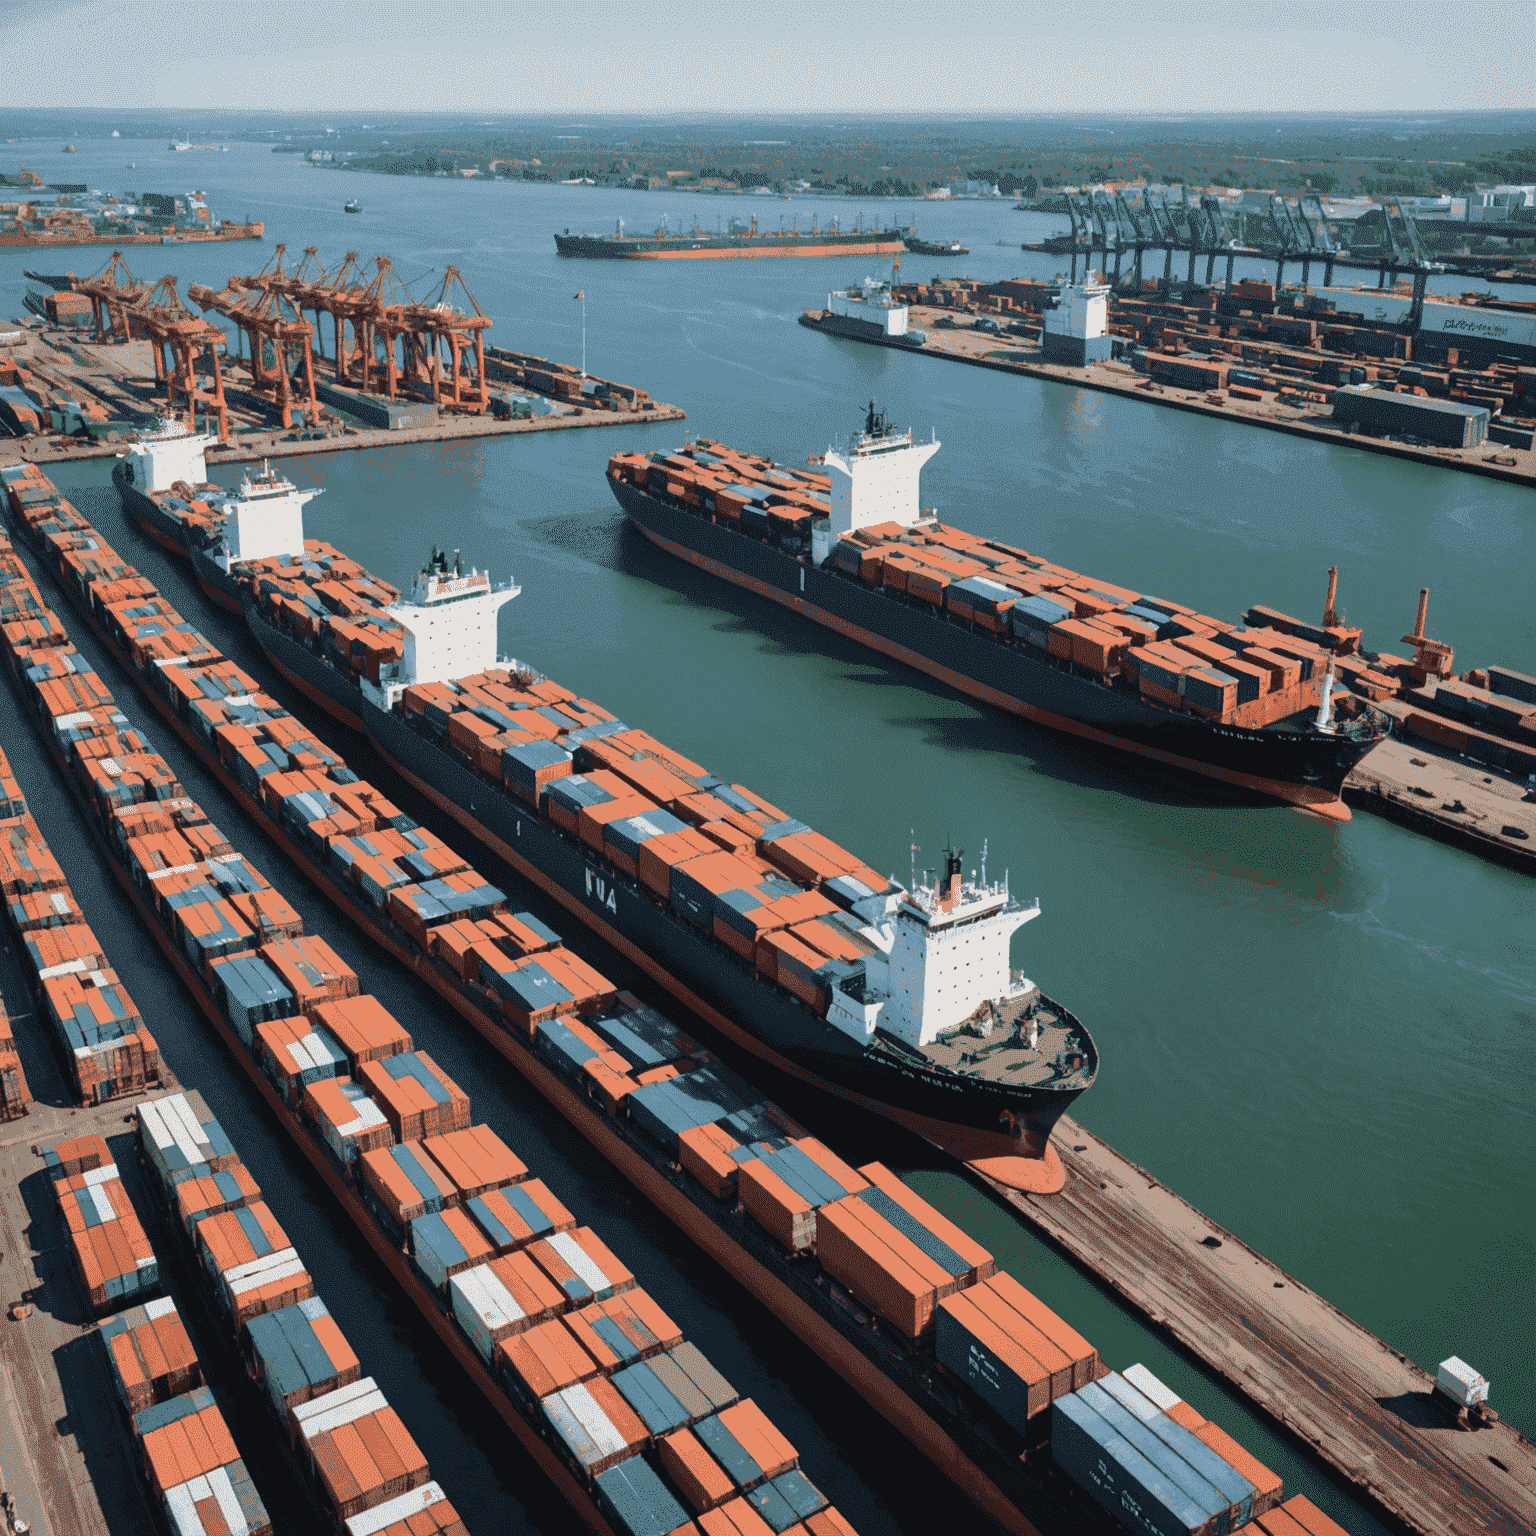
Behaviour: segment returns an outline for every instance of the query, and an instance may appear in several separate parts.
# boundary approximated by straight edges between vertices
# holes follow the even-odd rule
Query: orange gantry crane
[[[252,391],[270,402],[285,428],[318,423],[320,411],[315,392],[311,344],[315,331],[283,293],[282,257],[285,247],[280,245],[265,268],[254,277],[232,278],[225,289],[216,291],[205,285],[189,285],[189,297],[205,311],[214,310],[234,323],[238,332],[237,354],[252,374]]]
[[[97,342],[131,340],[131,313],[149,292],[148,286],[133,278],[120,251],[114,251],[108,263],[90,278],[76,282],[76,291],[90,296]]]
[[[153,343],[157,383],[164,391],[169,411],[183,406],[194,424],[199,407],[217,413],[219,438],[228,439],[228,414],[219,355],[226,339],[221,328],[188,309],[178,294],[174,276],[165,277],[128,311],[132,328]],[[206,374],[199,371],[200,362],[207,368]]]
[[[407,377],[429,388],[432,401],[441,409],[457,412],[485,413],[490,404],[484,366],[484,332],[493,324],[474,300],[456,267],[449,265],[437,293],[426,302],[409,307],[406,312],[409,329]],[[455,294],[460,294],[468,309],[455,305]]]

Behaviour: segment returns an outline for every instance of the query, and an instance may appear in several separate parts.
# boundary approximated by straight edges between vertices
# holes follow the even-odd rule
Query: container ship
[[[916,226],[843,230],[836,219],[823,229],[814,217],[809,232],[782,228],[760,233],[755,217],[745,224],[733,217],[726,233],[708,234],[696,224],[686,233],[671,234],[665,222],[650,236],[625,236],[622,219],[611,236],[571,235],[569,231],[554,236],[560,256],[614,259],[681,260],[722,258],[799,257],[899,254],[907,249],[906,240]]]
[[[335,717],[367,734],[403,776],[733,1041],[792,1074],[899,1121],[978,1170],[1018,1188],[1058,1189],[1063,1176],[1050,1131],[1097,1072],[1097,1049],[1085,1026],[1010,965],[1009,938],[1040,911],[952,856],[934,881],[907,890],[745,788],[724,781],[523,665],[497,666],[496,611],[518,591],[437,556],[419,573],[410,601],[332,550],[302,541],[300,492],[234,496],[227,516],[213,514],[199,437],[173,434],[143,441],[113,471],[126,511],[167,547],[192,554],[203,588],[222,603],[237,575],[247,624],[275,667]],[[941,986],[934,978],[960,961],[960,980]],[[295,554],[246,557],[277,542]]]
[[[681,1032],[567,953],[557,938],[350,771],[193,630],[30,465],[5,472],[11,519],[165,720],[339,909],[435,988],[673,1220],[857,1388],[1006,1531],[1109,1536],[1130,1486],[1203,1536],[1248,1525],[1268,1536],[1338,1536],[1340,1530],[1303,1498],[1281,1505],[1281,1479],[1139,1366],[1113,1373],[1073,1328],[996,1266],[994,1257],[875,1162],[854,1170]],[[719,1377],[632,1280],[487,1128],[468,1126],[469,1104],[247,859],[235,852],[119,710],[12,553],[0,548],[0,609],[13,677],[119,877],[172,965],[278,1117],[444,1341],[593,1529],[630,1536],[705,1535],[765,1529],[790,1536],[848,1536],[851,1527],[796,1468],[794,1449]],[[260,1199],[252,1181],[194,1166],[229,1143],[192,1094],[191,1137],[141,1130],[149,1163],[173,1183],[181,1222]],[[248,1362],[287,1424],[324,1423],[304,1398],[326,1399],[337,1349],[311,1373],[258,1346]],[[269,1233],[272,1306],[298,1273]],[[43,849],[17,867],[54,869]]]
[[[871,403],[863,428],[819,460],[825,472],[788,468],[705,439],[675,455],[617,454],[609,461],[608,482],[625,513],[645,537],[669,553],[1031,722],[1286,802],[1319,817],[1346,822],[1350,814],[1340,795],[1345,776],[1387,730],[1387,721],[1354,694],[1334,692],[1333,652],[1358,646],[1359,633],[1334,625],[1302,635],[1235,627],[1189,608],[1066,569],[1031,553],[942,524],[918,504],[919,471],[940,446],[894,430]]]
[[[258,477],[245,476],[234,492],[207,480],[206,449],[219,441],[218,436],[191,432],[178,417],[167,416],[154,429],[138,434],[113,466],[113,481],[126,514],[148,538],[190,561],[199,584],[211,601],[233,612],[241,611],[241,585],[233,571],[239,562],[303,549],[303,507],[322,491],[316,489],[301,490],[265,466]]]

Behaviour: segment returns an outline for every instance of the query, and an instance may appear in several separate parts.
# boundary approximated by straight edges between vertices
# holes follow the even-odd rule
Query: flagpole
[[[586,316],[584,292],[583,289],[582,308],[582,377],[584,381],[587,375],[586,364]]]

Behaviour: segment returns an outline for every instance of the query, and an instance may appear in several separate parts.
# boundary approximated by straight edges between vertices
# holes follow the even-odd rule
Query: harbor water
[[[603,477],[610,452],[675,448],[685,428],[632,425],[301,457],[282,466],[298,484],[325,486],[307,527],[403,585],[436,540],[524,588],[502,614],[501,646],[898,876],[937,864],[949,839],[1044,910],[1015,940],[1014,962],[1088,1023],[1104,1063],[1076,1115],[1121,1152],[1423,1366],[1460,1354],[1491,1379],[1493,1405],[1528,1434],[1536,1430],[1536,1350],[1529,1310],[1536,1216],[1527,1192],[1536,1138],[1536,889],[1528,879],[1360,812],[1344,827],[1227,796],[1020,724],[669,558],[625,527]],[[1116,583],[1233,619],[1255,601],[1317,619],[1328,565],[1341,567],[1341,604],[1372,647],[1399,651],[1421,586],[1430,586],[1430,632],[1457,645],[1457,669],[1494,662],[1536,672],[1536,503],[1517,487],[1074,389],[832,339],[797,326],[799,312],[868,272],[845,261],[561,262],[551,234],[757,215],[760,225],[858,215],[858,205],[333,174],[248,145],[197,161],[79,141],[70,173],[100,187],[184,192],[192,174],[222,217],[265,219],[265,243],[129,250],[135,276],[215,283],[259,267],[278,240],[334,268],[347,250],[386,255],[422,295],[454,264],[494,323],[491,342],[580,365],[584,297],[588,369],[685,407],[688,431],[798,464],[856,428],[869,399],[944,448],[924,471],[923,499],[944,518]],[[204,803],[470,1094],[476,1108],[608,1242],[735,1385],[761,1402],[861,1532],[925,1531],[953,1492],[774,1320],[682,1242],[427,991],[334,923],[105,662],[106,680]],[[154,961],[94,852],[81,842],[64,863],[133,995],[165,1009],[152,1026],[175,1071],[215,1102],[362,1359],[385,1387],[472,1529],[564,1529],[567,1515],[450,1367],[222,1058],[190,1006],[157,982]],[[856,1160],[885,1156],[1122,1367],[1140,1358],[1354,1531],[1376,1524],[1242,1407],[964,1178],[901,1135],[774,1083],[807,1126]],[[1059,222],[992,203],[919,204],[920,233],[970,245],[969,258],[905,258],[903,275],[1051,276],[1061,260],[1018,251]],[[99,460],[49,470],[133,563],[245,665],[238,623],[210,614],[184,570],[128,530]],[[0,729],[28,793],[57,805],[60,826],[83,835],[7,691],[0,691]],[[108,249],[0,253],[0,318],[22,313],[23,269],[96,271]],[[554,924],[614,975],[622,969],[553,913]],[[865,222],[909,209],[870,203]]]

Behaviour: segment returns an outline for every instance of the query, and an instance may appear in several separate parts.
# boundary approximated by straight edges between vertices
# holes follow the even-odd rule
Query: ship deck
[[[1065,1189],[1045,1198],[982,1181],[1018,1214],[1299,1440],[1394,1523],[1429,1536],[1511,1536],[1536,1530],[1536,1446],[1508,1424],[1462,1432],[1432,1397],[1433,1377],[1070,1118],[1062,1118],[1053,1139],[1068,1173]]]
[[[1040,1006],[1031,1017],[1027,1010],[1042,999],[1037,988],[1022,998],[1012,1000],[997,1010],[997,1020],[985,1034],[976,1025],[965,1025],[929,1043],[922,1051],[932,1065],[956,1074],[1020,1087],[1077,1086],[1084,1076],[1091,1080],[1091,1071],[1067,1070],[1067,1057],[1074,1049],[1087,1055],[1080,1032],[1050,1006]],[[1028,1044],[1029,1023],[1039,1023],[1040,1031],[1035,1048]]]

